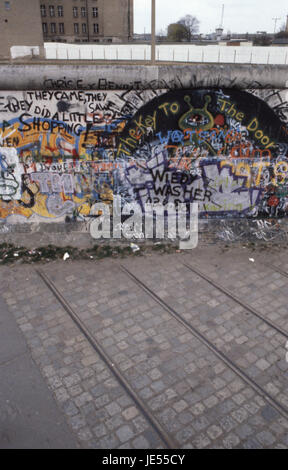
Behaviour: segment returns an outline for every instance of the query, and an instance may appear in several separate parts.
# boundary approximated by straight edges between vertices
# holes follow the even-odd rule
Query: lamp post
[[[151,9],[151,64],[153,65],[155,64],[156,50],[156,43],[155,28],[156,20],[155,22],[156,17],[156,13],[155,12],[156,8],[155,6],[156,0],[152,0]]]
[[[130,0],[128,0],[128,40],[129,42],[132,38],[131,37],[131,26],[130,22],[131,18],[130,19],[131,11],[131,5]]]

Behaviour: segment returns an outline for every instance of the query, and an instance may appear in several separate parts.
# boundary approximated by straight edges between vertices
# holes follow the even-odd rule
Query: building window
[[[74,18],[78,17],[78,7],[73,7],[73,16]]]
[[[51,33],[56,33],[56,23],[51,23],[50,25],[50,29]]]
[[[42,30],[44,34],[47,34],[48,30],[47,27],[47,23],[42,23]]]
[[[86,17],[86,7],[81,7],[81,15],[82,17]]]
[[[63,17],[63,6],[61,5],[62,6],[58,6],[58,17]]]
[[[55,15],[55,11],[54,6],[50,5],[49,8],[50,17],[54,17]]]
[[[87,33],[87,27],[86,23],[83,23],[82,26],[82,33]]]
[[[98,16],[98,8],[92,8],[92,16],[95,18],[99,17]]]
[[[95,34],[98,34],[99,32],[99,24],[93,24],[93,30]]]
[[[60,34],[64,34],[65,32],[64,27],[64,23],[59,23],[59,32]]]
[[[44,5],[40,5],[40,12],[42,17],[46,17],[46,6]]]
[[[78,23],[74,23],[74,32],[75,34],[79,34],[79,24]]]

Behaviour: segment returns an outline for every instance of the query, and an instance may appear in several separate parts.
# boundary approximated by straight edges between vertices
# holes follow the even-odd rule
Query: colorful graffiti
[[[218,88],[220,89],[165,90],[84,90],[52,90],[17,92],[1,92],[0,101],[0,218],[8,220],[12,217],[19,221],[81,220],[93,215],[93,204],[102,201],[112,207],[114,194],[120,195],[123,202],[137,201],[142,208],[147,203],[173,204],[198,202],[200,217],[284,217],[288,211],[288,136],[287,127],[288,111],[283,98],[286,92],[265,90],[260,93]]]

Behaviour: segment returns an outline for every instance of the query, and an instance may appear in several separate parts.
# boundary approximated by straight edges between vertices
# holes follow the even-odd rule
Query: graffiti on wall
[[[288,136],[287,125],[288,113],[285,92],[268,90],[258,91],[241,91],[233,89],[210,88],[185,90],[52,90],[0,93],[0,219],[5,220],[13,217],[20,221],[82,219],[93,215],[93,204],[104,201],[112,210],[113,196],[120,195],[123,202],[137,201],[142,209],[145,203],[159,203],[176,206],[180,203],[198,202],[200,217],[284,217],[288,211]]]
[[[219,220],[219,225],[216,229],[217,238],[229,242],[249,241],[263,241],[267,242],[272,241],[287,241],[287,232],[282,223],[284,219],[270,218],[272,219],[247,218],[249,219],[242,220],[240,225],[238,220],[232,219]]]

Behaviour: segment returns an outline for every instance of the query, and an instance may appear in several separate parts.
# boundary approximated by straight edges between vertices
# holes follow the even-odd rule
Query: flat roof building
[[[10,58],[12,53],[11,46],[22,46],[21,49],[28,51],[27,55],[42,55],[44,50],[43,42],[70,42],[74,43],[89,42],[127,42],[133,39],[133,0],[9,0],[5,1],[0,0],[0,58]]]
[[[39,4],[39,0],[12,0],[6,1],[0,0],[0,57],[5,58],[10,58],[10,48],[13,46],[27,46],[28,51],[33,48],[34,52],[38,47],[41,56],[43,52],[43,38],[40,13]]]
[[[38,0],[39,4],[44,41],[69,42],[126,42],[133,38],[133,0]]]

